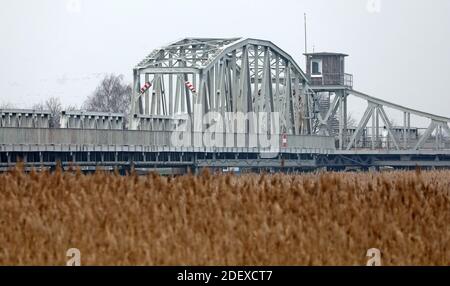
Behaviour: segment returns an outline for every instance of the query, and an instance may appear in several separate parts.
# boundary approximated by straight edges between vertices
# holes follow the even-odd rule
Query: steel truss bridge
[[[171,172],[180,172],[207,167],[219,169],[236,168],[255,171],[262,170],[300,171],[320,168],[339,169],[390,167],[413,168],[418,165],[424,167],[450,167],[449,118],[412,109],[361,93],[345,82],[331,85],[313,85],[310,76],[303,71],[290,55],[269,41],[253,39],[239,39],[187,38],[154,50],[133,69],[134,85],[128,127],[124,128],[125,115],[82,111],[61,113],[61,128],[49,128],[50,112],[29,110],[0,110],[0,170],[6,170],[20,160],[28,167],[54,167],[59,161],[64,167],[78,165],[87,170],[99,167],[126,169],[133,167],[140,169],[165,169]],[[364,113],[355,126],[348,126],[347,101],[353,97],[366,102]],[[393,126],[386,108],[403,114],[403,126]],[[420,134],[410,116],[429,121],[428,127]],[[319,111],[320,96],[323,92],[331,95],[326,110]],[[338,122],[337,131],[330,127],[332,117]],[[209,116],[208,122],[196,121]],[[263,140],[270,141],[269,145],[262,144]],[[232,116],[241,113],[244,117]]]

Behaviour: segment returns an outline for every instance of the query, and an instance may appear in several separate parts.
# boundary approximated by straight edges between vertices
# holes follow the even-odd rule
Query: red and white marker
[[[287,148],[288,146],[288,137],[286,133],[282,134],[282,146],[283,148]]]
[[[186,82],[185,84],[188,89],[192,91],[190,92],[196,93],[196,90],[193,84],[189,82]]]
[[[141,91],[141,94],[145,93],[152,85],[150,82],[146,82],[144,86],[142,87],[140,91]]]

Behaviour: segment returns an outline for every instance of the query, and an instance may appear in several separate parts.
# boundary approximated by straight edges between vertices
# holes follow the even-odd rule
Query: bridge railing
[[[354,87],[353,86],[353,76],[352,74],[342,73],[323,73],[319,76],[314,76],[310,78],[311,84],[314,86],[318,86],[337,85],[344,86],[350,88]]]
[[[395,141],[385,131],[383,127],[378,130],[378,137],[376,134],[372,134],[372,127],[367,127],[362,132],[361,136],[353,142],[352,150],[365,149],[381,149],[392,150],[396,149],[396,142],[400,150],[408,150],[412,149],[416,146],[423,135],[428,130],[425,128],[415,128],[408,130],[393,129]],[[431,134],[423,143],[420,150],[450,150],[450,137],[439,134]],[[348,129],[345,134],[344,145],[350,144],[351,138],[355,131],[354,129]],[[338,135],[338,130],[334,130],[335,135]],[[336,146],[338,149],[338,140]]]
[[[166,131],[149,131],[115,130],[73,129],[50,129],[28,128],[0,128],[0,145],[31,146],[41,145],[52,146],[70,145],[77,147],[89,145],[114,147],[115,146],[137,146],[160,147],[167,147],[180,150],[190,148],[238,148],[242,147],[246,148],[263,149],[275,149],[292,148],[321,150],[328,152],[334,150],[334,138],[329,136],[287,135],[289,136],[276,135],[272,138],[257,134],[225,133],[184,132]]]
[[[365,149],[376,149],[395,150],[395,144],[393,140],[388,136],[380,136],[378,139],[369,135],[370,136],[363,136],[354,143],[352,150]],[[446,138],[440,139],[436,145],[437,140],[435,136],[430,136],[423,144],[420,150],[450,150],[450,139]],[[408,138],[404,140],[397,136],[397,142],[402,142],[399,150],[411,150],[416,146],[420,139],[414,138]],[[350,139],[348,137],[345,141],[346,144],[350,143]],[[373,143],[371,142],[373,138]],[[338,144],[335,145],[338,146]]]

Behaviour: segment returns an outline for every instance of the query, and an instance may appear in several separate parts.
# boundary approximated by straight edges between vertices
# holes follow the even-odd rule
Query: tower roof
[[[304,55],[309,56],[341,56],[345,57],[349,56],[347,54],[331,52],[315,52],[313,53],[304,53]]]

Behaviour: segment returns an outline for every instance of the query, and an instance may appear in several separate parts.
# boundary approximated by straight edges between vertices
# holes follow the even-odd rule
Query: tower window
[[[314,76],[321,76],[322,74],[322,60],[317,59],[313,59],[311,63],[311,67],[312,73],[310,73]]]

